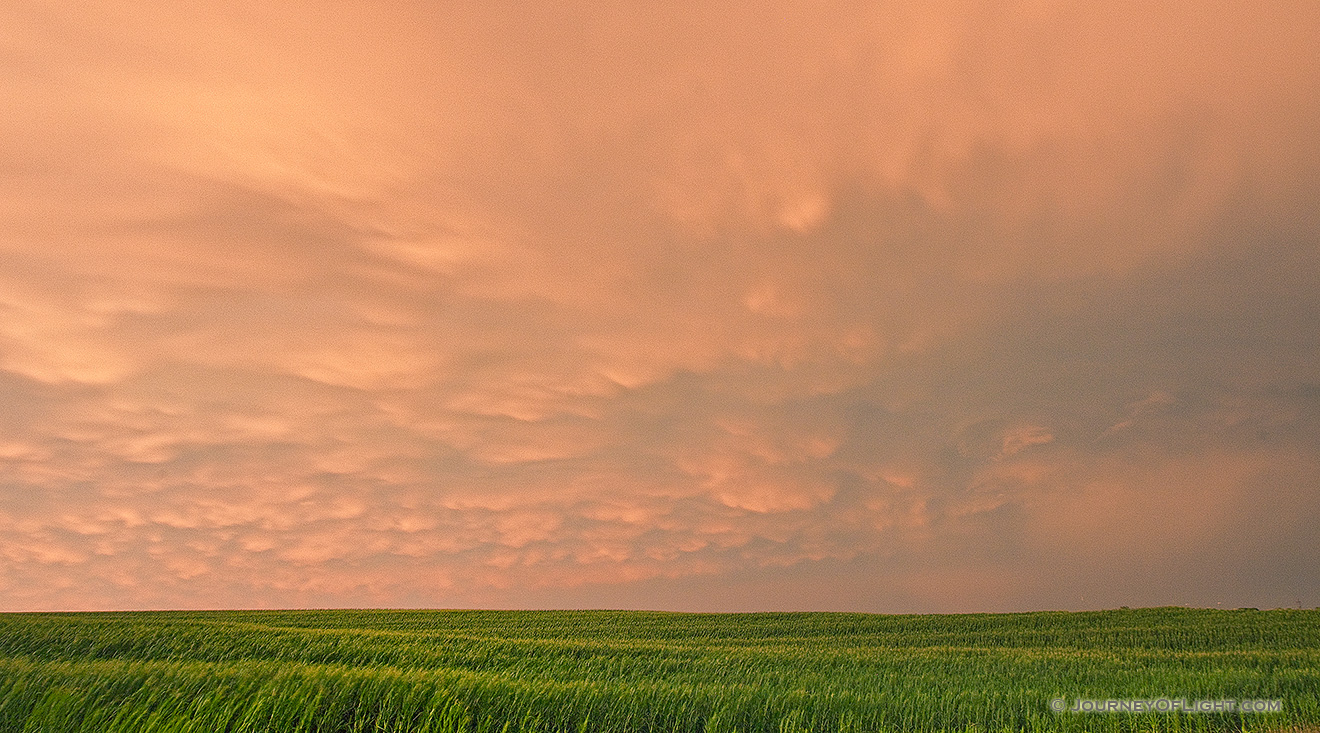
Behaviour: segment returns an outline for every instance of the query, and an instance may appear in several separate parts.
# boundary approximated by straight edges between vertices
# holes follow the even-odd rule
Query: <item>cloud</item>
[[[1191,602],[1288,603],[1314,586],[1316,512],[1320,235],[1315,223],[1320,72],[1311,52],[1320,13],[1304,3],[1272,0],[1246,14],[1228,3],[879,3],[825,0],[814,3],[525,6],[479,3],[361,9],[243,3],[216,9],[166,2],[69,8],[29,1],[0,11],[0,172],[0,575],[9,608],[332,605],[624,605],[701,608],[824,607],[872,610],[981,610]]]

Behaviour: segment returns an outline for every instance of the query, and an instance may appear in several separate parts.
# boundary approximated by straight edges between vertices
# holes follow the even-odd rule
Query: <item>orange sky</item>
[[[698,610],[986,611],[1177,604],[1269,607],[1320,604],[1320,3],[1303,0],[1090,3],[1047,0],[432,2],[42,2],[17,0],[0,9],[0,610],[330,606],[635,607]]]

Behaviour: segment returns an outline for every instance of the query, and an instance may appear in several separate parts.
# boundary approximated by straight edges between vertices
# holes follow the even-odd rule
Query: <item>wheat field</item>
[[[0,614],[0,731],[348,732],[683,731],[1227,731],[1306,730],[1320,726],[1320,611],[1161,609],[956,615],[884,615],[825,613],[693,614],[623,611],[247,611]],[[1079,700],[1276,701],[1271,712],[1054,712],[1050,704],[1075,706]]]

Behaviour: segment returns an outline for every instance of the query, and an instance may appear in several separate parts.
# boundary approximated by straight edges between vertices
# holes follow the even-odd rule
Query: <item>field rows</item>
[[[372,611],[186,612],[0,615],[0,731],[724,731],[1277,730],[1320,725],[1320,611],[1223,611],[1170,608],[1082,613],[940,616],[881,616],[857,614],[674,614],[631,612]],[[1154,698],[1281,700],[1281,712],[1257,714],[1226,713],[1060,714],[1050,710],[1050,700]]]

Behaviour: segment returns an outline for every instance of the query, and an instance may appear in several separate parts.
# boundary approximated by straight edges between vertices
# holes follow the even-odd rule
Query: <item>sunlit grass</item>
[[[1320,611],[1224,611],[1165,608],[1082,613],[934,616],[883,616],[856,614],[677,614],[629,612],[357,611],[0,614],[0,731],[806,731],[1174,731],[1273,730],[1320,725]],[[1058,714],[1048,708],[1051,698],[1281,699],[1282,712],[1261,714],[1218,713]]]

